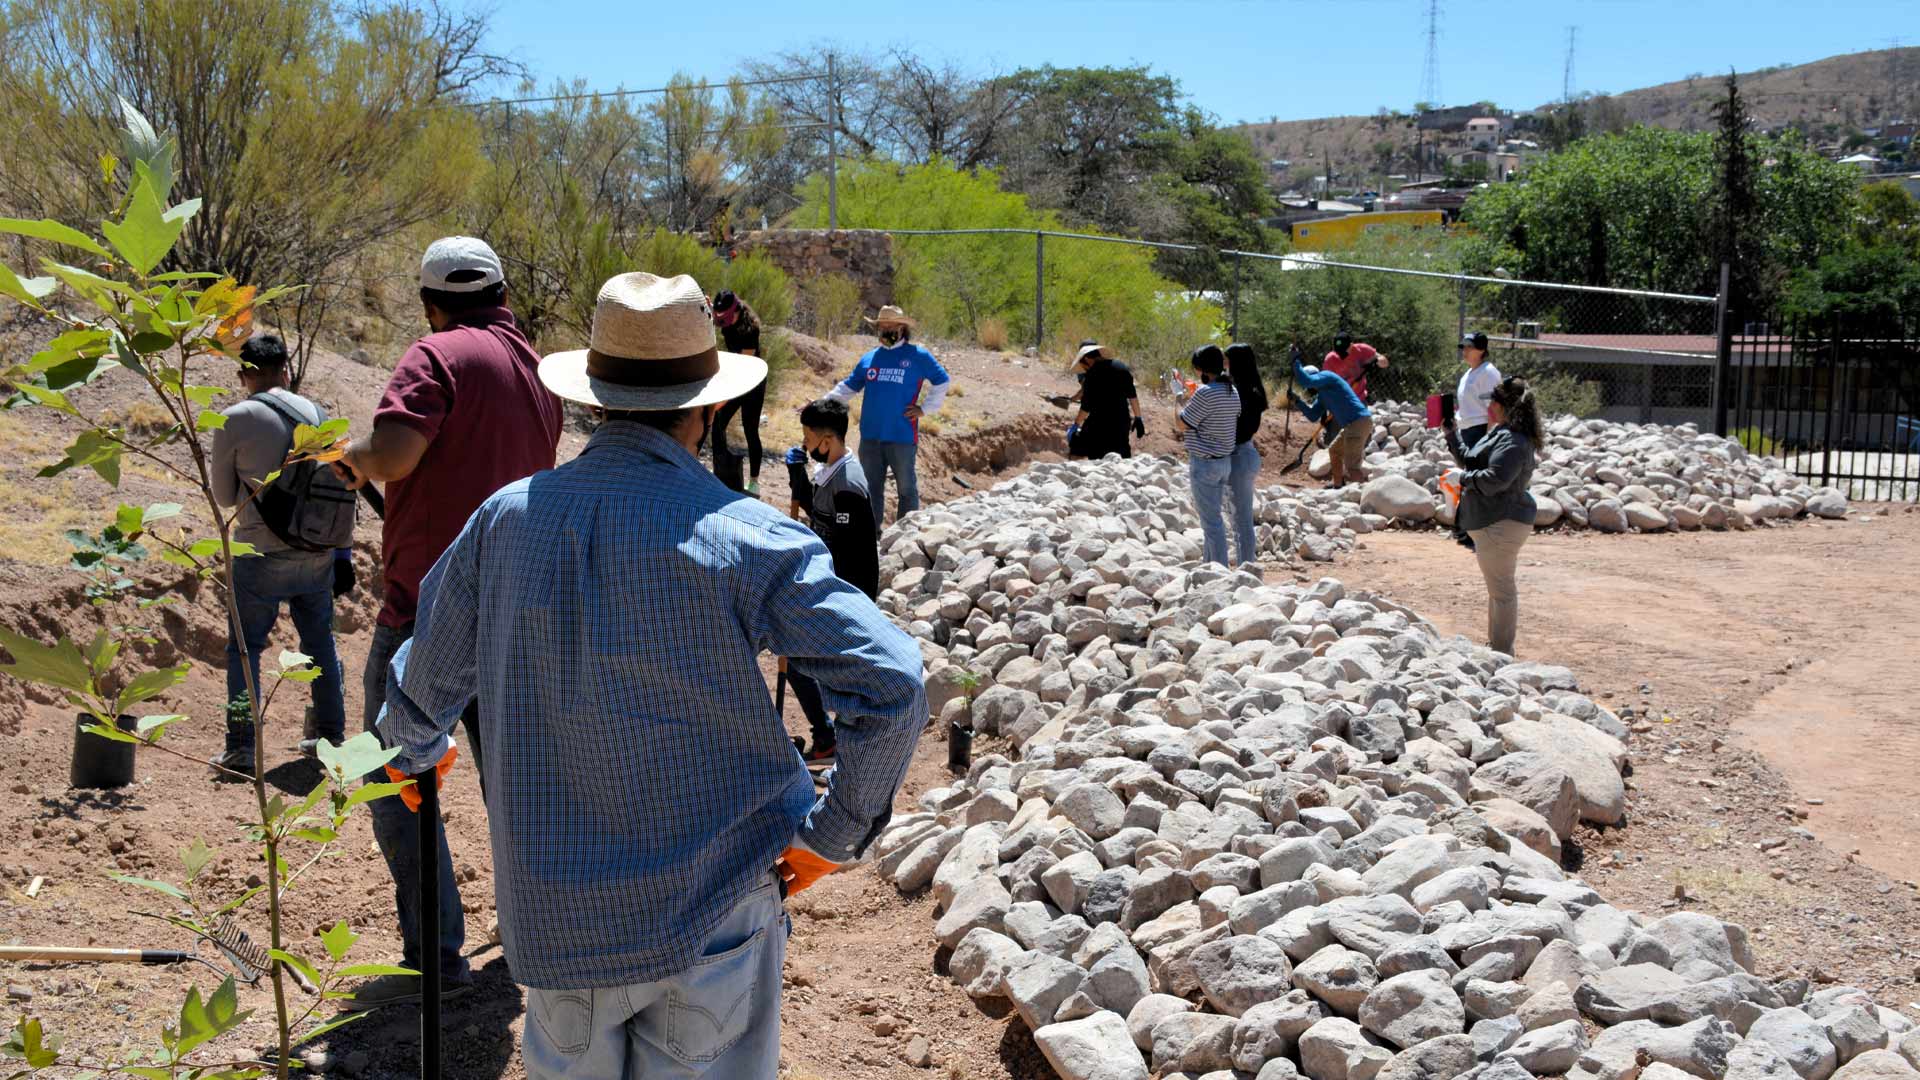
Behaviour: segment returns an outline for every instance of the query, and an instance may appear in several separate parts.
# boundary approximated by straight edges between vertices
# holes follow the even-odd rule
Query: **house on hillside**
[[[1870,153],[1863,152],[1840,158],[1837,163],[1844,165],[1850,165],[1855,167],[1865,174],[1877,173],[1883,165],[1882,159]]]
[[[1501,142],[1502,122],[1496,117],[1479,116],[1468,120],[1465,126],[1465,134],[1472,148],[1481,151],[1491,150]]]
[[[1903,148],[1911,147],[1915,136],[1920,130],[1920,124],[1909,122],[1903,122],[1886,125],[1881,131],[1878,137],[1887,142],[1891,142]]]
[[[1447,160],[1456,167],[1466,165],[1477,164],[1485,166],[1487,180],[1493,182],[1504,182],[1520,169],[1523,158],[1518,154],[1489,149],[1474,149],[1453,153]]]
[[[1458,132],[1464,131],[1469,121],[1482,115],[1482,111],[1477,106],[1470,105],[1447,108],[1435,108],[1419,114],[1416,120],[1417,127],[1423,131]]]

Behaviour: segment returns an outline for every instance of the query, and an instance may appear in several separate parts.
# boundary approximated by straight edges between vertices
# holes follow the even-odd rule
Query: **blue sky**
[[[1194,102],[1227,121],[1370,113],[1380,106],[1408,108],[1420,95],[1426,40],[1425,0],[946,0],[942,3],[768,0],[683,4],[604,0],[502,0],[494,19],[493,46],[527,63],[544,87],[556,78],[585,78],[594,89],[657,87],[676,71],[719,80],[752,59],[823,41],[868,47],[903,45],[981,73],[1051,63],[1057,66],[1146,65],[1176,78]],[[1915,0],[1841,0],[1820,4],[1759,0],[1442,0],[1439,76],[1443,98],[1454,104],[1489,99],[1508,107],[1532,107],[1560,97],[1568,26],[1578,26],[1575,89],[1618,91],[1732,67],[1742,71],[1903,43],[1920,46],[1920,3]]]

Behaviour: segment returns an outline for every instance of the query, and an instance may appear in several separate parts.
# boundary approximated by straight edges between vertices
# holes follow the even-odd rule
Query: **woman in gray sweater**
[[[1515,571],[1520,548],[1531,533],[1538,508],[1528,488],[1544,438],[1536,401],[1524,378],[1508,377],[1495,388],[1488,405],[1488,431],[1473,446],[1463,446],[1451,417],[1446,423],[1446,437],[1450,451],[1461,466],[1457,476],[1461,492],[1457,523],[1470,537],[1489,595],[1488,644],[1500,653],[1514,654],[1518,607]]]

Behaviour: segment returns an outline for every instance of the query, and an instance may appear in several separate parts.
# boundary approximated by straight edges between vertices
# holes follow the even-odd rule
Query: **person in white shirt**
[[[1482,331],[1463,336],[1460,348],[1462,360],[1468,366],[1458,381],[1454,419],[1461,446],[1470,449],[1481,441],[1489,429],[1488,405],[1494,392],[1502,382],[1503,375],[1488,357],[1488,338]],[[1453,532],[1454,540],[1470,550],[1474,549],[1474,541],[1456,522]]]

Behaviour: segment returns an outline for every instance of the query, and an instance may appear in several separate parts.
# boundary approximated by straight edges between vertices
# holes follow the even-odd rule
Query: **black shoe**
[[[422,998],[423,977],[411,975],[384,975],[369,980],[354,991],[353,997],[344,1002],[344,1009],[349,1012],[361,1012],[398,1004],[418,1004]],[[441,993],[442,1001],[462,997],[473,989],[473,982],[443,979]]]
[[[835,762],[836,751],[834,743],[828,742],[823,744],[816,743],[813,748],[802,752],[803,761],[810,767],[819,767],[831,765]]]
[[[254,766],[255,756],[252,748],[230,749],[209,760],[210,766],[214,768],[214,779],[221,782],[240,782],[249,781],[254,778]]]

